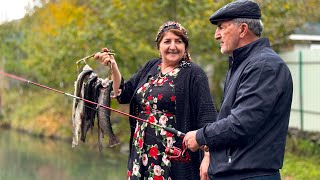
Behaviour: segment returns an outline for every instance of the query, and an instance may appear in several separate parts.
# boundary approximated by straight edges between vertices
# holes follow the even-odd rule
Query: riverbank
[[[17,179],[21,180],[48,179],[68,179],[91,180],[103,180],[107,179],[118,180],[126,179],[127,154],[122,154],[112,150],[111,148],[105,148],[101,153],[93,145],[81,143],[77,148],[72,148],[70,143],[64,141],[32,136],[22,132],[18,132],[11,129],[0,129],[0,179]]]

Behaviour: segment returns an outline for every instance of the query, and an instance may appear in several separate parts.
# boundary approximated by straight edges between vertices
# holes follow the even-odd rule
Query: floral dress
[[[129,161],[128,174],[128,179],[166,180],[170,180],[170,169],[171,163],[166,154],[165,153],[165,148],[174,146],[175,140],[175,136],[159,127],[142,121],[137,121],[133,138],[132,149]],[[138,89],[135,99],[141,107],[141,111],[139,117],[152,123],[173,128],[176,123],[175,118],[175,111],[176,99],[174,86],[173,82],[180,70],[180,67],[174,69],[166,74],[163,75],[160,70],[161,63],[158,67],[159,73],[156,75],[149,78],[148,82]]]

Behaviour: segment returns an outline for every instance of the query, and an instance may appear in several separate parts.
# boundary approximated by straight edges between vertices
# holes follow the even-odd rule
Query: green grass
[[[315,180],[320,179],[320,168],[319,157],[314,157],[310,156],[308,157],[298,156],[289,152],[290,153],[286,153],[285,158],[284,165],[281,171],[282,179],[289,180]]]
[[[319,154],[320,145],[313,143],[308,140],[288,137],[284,163],[283,167],[281,171],[281,175],[283,180],[320,180],[320,152]]]

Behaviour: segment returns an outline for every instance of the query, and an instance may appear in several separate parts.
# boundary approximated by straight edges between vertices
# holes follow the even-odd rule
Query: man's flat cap
[[[239,0],[232,2],[224,6],[218,10],[212,15],[211,14],[210,21],[211,23],[217,25],[218,21],[225,20],[229,20],[237,18],[259,19],[261,19],[261,12],[260,8],[258,4],[252,1],[248,0]]]

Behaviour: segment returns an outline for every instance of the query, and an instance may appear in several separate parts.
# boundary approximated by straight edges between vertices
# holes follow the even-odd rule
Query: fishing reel
[[[165,152],[168,156],[168,159],[172,161],[180,161],[186,163],[191,161],[191,159],[186,147],[185,146],[183,142],[182,144],[182,149],[172,146],[174,147],[166,147]]]

